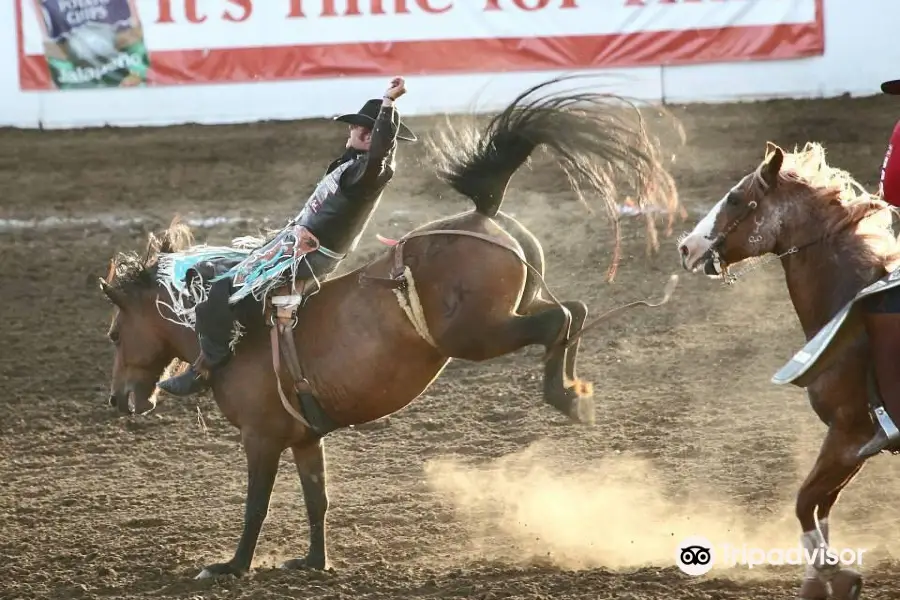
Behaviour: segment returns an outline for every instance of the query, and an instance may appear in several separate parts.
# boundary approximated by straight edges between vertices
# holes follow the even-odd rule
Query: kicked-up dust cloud
[[[677,500],[666,491],[673,489],[671,473],[667,487],[662,474],[645,461],[619,456],[599,461],[584,461],[574,468],[569,457],[557,456],[546,448],[534,446],[525,451],[476,467],[448,460],[433,460],[426,465],[427,481],[432,488],[451,505],[470,536],[473,552],[487,559],[525,563],[538,562],[569,569],[600,568],[674,567],[678,542],[693,535],[707,538],[718,551],[727,545],[736,548],[797,548],[800,537],[792,502],[779,503],[779,512],[762,517],[752,514],[737,501],[692,482],[686,486],[675,484],[681,494]],[[721,559],[713,569],[732,568]],[[746,567],[739,570],[752,576]]]

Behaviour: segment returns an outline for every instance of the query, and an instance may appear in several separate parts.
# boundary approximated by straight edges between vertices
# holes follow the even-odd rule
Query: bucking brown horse
[[[545,402],[576,422],[593,423],[594,413],[591,386],[575,375],[578,346],[588,310],[581,301],[557,302],[543,286],[544,258],[539,241],[521,224],[499,210],[511,177],[540,145],[552,150],[576,191],[600,194],[611,216],[616,213],[617,180],[650,211],[660,208],[672,215],[679,208],[674,188],[641,121],[607,95],[574,92],[533,96],[552,79],[523,93],[491,120],[481,135],[469,130],[467,143],[445,136],[435,143],[442,155],[438,175],[473,202],[475,209],[416,228],[370,263],[297,296],[286,291],[271,298],[266,312],[247,321],[232,359],[212,379],[212,394],[223,415],[240,430],[247,459],[248,483],[243,532],[232,560],[204,568],[198,577],[246,573],[250,567],[283,450],[290,448],[299,474],[310,526],[310,543],[306,557],[286,562],[285,568],[329,569],[325,527],[328,504],[323,436],[339,428],[369,422],[400,410],[424,392],[453,358],[482,362],[536,344],[546,347],[543,392]],[[187,256],[193,247],[189,228],[177,223],[159,236],[152,236],[145,255],[118,254],[101,288],[116,307],[108,335],[115,348],[110,403],[123,412],[143,412],[155,406],[155,384],[173,359],[189,361],[199,353],[194,330],[176,321],[164,301],[172,283],[161,274],[160,260]],[[187,275],[189,289],[204,272],[200,266]]]
[[[678,245],[683,267],[734,283],[739,275],[734,269],[739,262],[769,254],[781,262],[792,303],[808,343],[772,380],[776,383],[789,383],[806,388],[813,411],[828,426],[817,460],[797,493],[796,514],[802,530],[801,544],[813,558],[798,594],[804,600],[856,600],[862,588],[862,577],[853,569],[842,565],[829,546],[829,516],[840,493],[860,471],[866,459],[859,456],[860,449],[872,437],[875,426],[869,410],[878,404],[877,394],[872,394],[873,363],[886,360],[893,370],[897,356],[880,356],[866,338],[858,299],[880,293],[890,286],[888,275],[900,267],[900,245],[891,227],[894,218],[889,204],[868,192],[846,172],[827,164],[823,146],[811,142],[799,151],[788,153],[771,143],[763,161],[731,188]]]

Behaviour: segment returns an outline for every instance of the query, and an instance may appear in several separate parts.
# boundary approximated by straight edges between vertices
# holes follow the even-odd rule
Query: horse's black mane
[[[113,262],[110,275],[107,279],[111,288],[126,294],[143,291],[152,288],[156,281],[156,262],[148,263],[147,258],[132,252],[127,253],[118,253]]]

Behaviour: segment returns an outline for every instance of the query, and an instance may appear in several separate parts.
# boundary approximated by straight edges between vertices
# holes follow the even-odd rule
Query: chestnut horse
[[[743,260],[771,253],[780,259],[793,305],[808,343],[820,332],[832,334],[833,320],[840,320],[860,292],[889,274],[900,264],[900,245],[891,230],[892,214],[889,204],[869,193],[846,172],[828,165],[821,145],[809,142],[802,150],[788,153],[771,143],[759,167],[742,178],[678,244],[683,268],[735,282],[729,267]],[[802,377],[790,377],[782,380],[806,388],[813,409],[828,428],[816,462],[797,493],[796,514],[802,529],[801,542],[810,552],[818,547],[820,557],[829,544],[829,514],[843,488],[856,476],[865,460],[856,454],[875,432],[870,413],[869,381],[872,351],[859,324],[857,311],[852,313],[842,333],[822,343],[819,364]],[[824,600],[831,589],[834,599],[857,598],[863,585],[860,574],[823,561],[809,566],[798,596],[807,600]]]
[[[425,391],[453,358],[482,362],[536,344],[546,347],[543,392],[545,402],[578,423],[593,423],[592,387],[575,376],[578,343],[588,311],[582,301],[559,302],[542,294],[544,259],[539,241],[521,224],[499,211],[510,178],[539,145],[553,150],[574,186],[601,194],[611,212],[616,210],[614,176],[621,175],[648,208],[674,212],[679,208],[669,174],[660,166],[655,145],[639,123],[631,123],[619,106],[605,106],[603,95],[575,93],[526,98],[548,82],[526,91],[490,121],[482,135],[470,131],[468,145],[458,147],[447,136],[438,143],[444,161],[438,173],[452,188],[471,199],[475,209],[419,227],[367,265],[323,283],[286,319],[291,322],[285,329],[261,314],[249,315],[233,357],[211,381],[215,401],[228,421],[240,430],[247,459],[248,480],[243,531],[232,559],[205,567],[198,577],[246,573],[250,567],[283,450],[291,449],[299,475],[308,514],[310,542],[306,557],[285,562],[285,568],[329,569],[325,527],[328,504],[323,436],[338,428],[369,422],[402,409]],[[115,347],[110,403],[126,413],[132,401],[139,413],[155,406],[154,385],[173,358],[188,362],[199,353],[194,330],[175,321],[164,304],[168,283],[160,261],[187,256],[192,244],[189,228],[176,223],[159,237],[152,236],[145,256],[119,254],[101,288],[115,306],[109,337]],[[294,380],[295,390],[285,395],[280,382]],[[279,342],[276,329],[288,336]]]

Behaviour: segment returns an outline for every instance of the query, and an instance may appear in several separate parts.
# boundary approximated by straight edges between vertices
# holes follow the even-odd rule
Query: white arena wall
[[[389,78],[385,76],[250,83],[187,85],[110,90],[22,91],[19,85],[15,0],[1,0],[0,11],[0,126],[62,128],[110,125],[115,126],[166,125],[184,123],[229,123],[328,116],[356,108],[363,98],[380,95]],[[881,81],[900,77],[900,46],[894,38],[900,18],[900,0],[824,0],[825,56],[780,61],[769,60],[678,66],[649,66],[591,71],[610,75],[610,90],[645,100],[677,103],[737,101],[781,97],[826,97],[844,94],[863,95],[878,94]],[[540,71],[432,76],[398,73],[407,76],[409,92],[401,101],[401,110],[408,115],[496,108],[530,85],[563,71]]]

